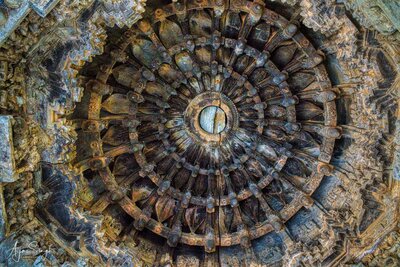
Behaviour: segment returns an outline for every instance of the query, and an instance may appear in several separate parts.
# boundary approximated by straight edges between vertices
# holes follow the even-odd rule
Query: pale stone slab
[[[17,180],[18,176],[16,172],[14,157],[12,131],[12,116],[6,116],[0,116],[0,182],[13,182]]]

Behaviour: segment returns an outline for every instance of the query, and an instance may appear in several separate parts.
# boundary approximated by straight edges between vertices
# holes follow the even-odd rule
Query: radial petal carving
[[[110,203],[118,204],[126,215],[130,216],[137,231],[149,230],[164,239],[169,246],[184,245],[202,247],[210,254],[220,247],[240,245],[247,251],[251,248],[251,241],[275,231],[285,236],[287,222],[298,212],[313,205],[312,195],[325,175],[331,172],[330,161],[336,139],[340,137],[340,130],[336,125],[335,95],[322,62],[324,57],[311,44],[296,26],[274,12],[265,8],[261,1],[235,1],[230,6],[221,1],[195,1],[184,8],[177,3],[159,8],[125,32],[119,40],[107,49],[108,56],[97,69],[97,75],[87,83],[87,114],[77,119],[84,120],[78,136],[92,157],[77,160],[76,164],[89,180],[101,179],[110,196]]]

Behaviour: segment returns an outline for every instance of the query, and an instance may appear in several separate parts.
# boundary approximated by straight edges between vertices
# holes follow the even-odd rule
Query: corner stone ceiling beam
[[[2,3],[3,7],[0,11],[0,43],[1,45],[18,26],[22,21],[29,13],[33,9],[36,13],[42,17],[45,17],[55,6],[60,0],[29,0],[31,1],[23,0],[6,0]]]
[[[20,24],[32,10],[44,19],[50,12],[61,0],[4,0],[0,5],[0,46]],[[122,0],[118,1],[110,0],[100,0],[101,3],[102,15],[108,24],[116,24],[120,27],[126,26],[130,26],[140,18],[140,14],[144,12],[146,0]],[[82,1],[82,5],[87,7],[94,4],[95,0],[90,0],[86,1]],[[80,1],[73,1],[66,5],[75,5]],[[60,2],[64,5],[64,0]]]

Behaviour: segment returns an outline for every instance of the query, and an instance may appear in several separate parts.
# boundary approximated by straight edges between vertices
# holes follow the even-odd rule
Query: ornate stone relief
[[[335,266],[340,265],[397,266],[399,261],[398,240],[399,213],[398,106],[399,67],[398,16],[395,3],[363,1],[272,1],[167,0],[163,1],[29,1],[18,6],[12,1],[4,1],[4,14],[15,12],[28,5],[26,12],[4,38],[0,53],[0,135],[9,136],[0,151],[7,151],[11,165],[0,164],[1,178],[0,261],[14,267],[24,264],[99,266]],[[4,16],[5,25],[9,25],[10,16]]]

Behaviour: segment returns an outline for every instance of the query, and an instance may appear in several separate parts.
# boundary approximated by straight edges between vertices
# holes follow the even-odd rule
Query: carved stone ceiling
[[[400,266],[398,123],[400,52],[400,4],[381,0],[323,1],[306,0],[278,1],[247,0],[107,1],[40,1],[8,0],[0,4],[0,136],[2,140],[0,144],[0,263],[9,266]]]

